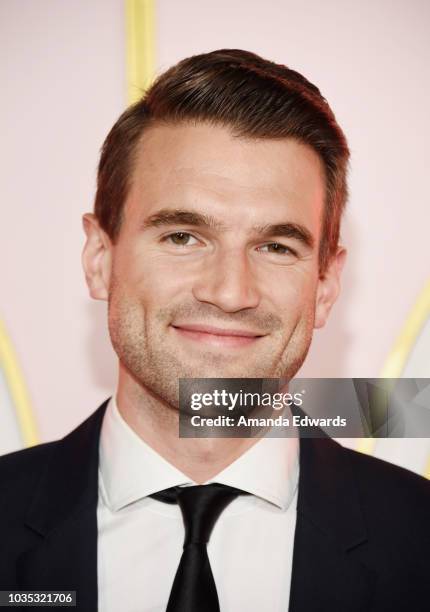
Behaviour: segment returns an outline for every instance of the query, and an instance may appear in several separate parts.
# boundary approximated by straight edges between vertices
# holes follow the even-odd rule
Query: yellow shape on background
[[[396,378],[400,377],[405,367],[408,358],[426,322],[430,316],[430,280],[420,294],[405,323],[384,365],[381,376],[385,378]]]
[[[127,87],[127,98],[128,104],[132,104],[141,98],[144,92],[152,82],[154,78],[155,55],[154,32],[155,6],[154,0],[126,0],[125,8],[126,20],[126,65]]]
[[[419,295],[417,300],[410,313],[383,367],[381,374],[381,378],[396,378],[400,377],[406,365],[407,360],[426,322],[430,316],[430,280]],[[368,454],[373,454],[377,442],[371,438],[369,439],[362,439],[357,447],[358,451]],[[423,475],[430,480],[430,456]]]
[[[19,367],[17,357],[6,331],[5,325],[0,321],[0,366],[5,376],[6,383],[10,392],[23,442],[26,447],[36,445],[39,441],[36,424],[33,414],[29,397],[22,373]]]

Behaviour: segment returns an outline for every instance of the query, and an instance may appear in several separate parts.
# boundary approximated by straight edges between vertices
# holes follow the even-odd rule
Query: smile
[[[223,347],[244,347],[256,343],[259,339],[265,335],[253,331],[236,329],[219,328],[214,326],[191,324],[186,324],[182,325],[172,325],[172,328],[183,338],[195,342],[199,342],[204,344],[222,348]]]

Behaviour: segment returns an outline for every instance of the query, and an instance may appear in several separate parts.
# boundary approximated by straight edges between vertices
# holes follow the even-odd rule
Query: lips
[[[258,332],[252,330],[233,328],[221,328],[216,326],[184,323],[185,324],[171,325],[183,338],[219,347],[237,347],[246,346],[255,342],[264,335]]]

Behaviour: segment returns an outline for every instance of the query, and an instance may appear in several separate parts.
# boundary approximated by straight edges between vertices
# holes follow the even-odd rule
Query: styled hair
[[[109,133],[102,147],[98,173],[94,211],[100,225],[113,241],[117,239],[121,226],[124,204],[131,184],[139,143],[146,128],[157,123],[204,122],[229,128],[234,136],[261,139],[291,138],[312,148],[320,156],[325,172],[325,199],[319,257],[320,272],[323,273],[338,247],[341,217],[347,200],[347,174],[349,151],[346,139],[331,109],[317,87],[299,73],[283,65],[266,60],[251,52],[235,49],[223,49],[186,58],[160,75],[139,101],[127,109],[119,118]]]

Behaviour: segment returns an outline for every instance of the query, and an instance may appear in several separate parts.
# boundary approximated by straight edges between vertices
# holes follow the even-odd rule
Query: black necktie
[[[207,553],[207,545],[213,528],[219,516],[225,507],[235,498],[246,492],[214,482],[213,484],[184,487],[173,487],[150,496],[156,499],[170,504],[178,503],[182,512],[185,528],[185,537],[183,551],[170,594],[166,612],[220,612],[217,592]]]

